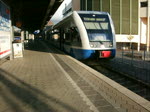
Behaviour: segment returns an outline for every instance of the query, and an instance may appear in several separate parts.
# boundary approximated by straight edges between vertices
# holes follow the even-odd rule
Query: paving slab
[[[73,87],[66,77],[64,75],[60,69],[55,62],[46,51],[42,50],[43,48],[42,46],[32,45],[32,49],[25,50],[24,53],[24,57],[22,58],[18,58],[11,61],[8,61],[0,65],[0,112],[92,112],[92,110],[90,110],[90,106],[87,105],[83,100],[78,93]]]
[[[56,60],[54,56],[56,54],[63,58],[67,59],[64,55],[58,52],[52,52],[40,42],[36,42],[28,44],[28,48],[24,52],[24,57],[15,59],[11,61],[8,61],[0,65],[0,112],[109,112],[114,111],[112,112],[117,112],[117,110],[100,95],[95,91],[89,91],[92,89],[81,77],[77,77],[75,72],[69,67],[61,62],[61,60]],[[83,68],[80,68],[80,72],[81,70]],[[81,88],[79,87],[81,84]],[[71,62],[70,67],[72,63]],[[75,65],[78,66],[80,65]]]

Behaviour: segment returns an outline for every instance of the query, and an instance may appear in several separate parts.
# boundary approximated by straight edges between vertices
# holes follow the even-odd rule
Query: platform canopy
[[[63,1],[64,0],[0,0],[2,1],[10,7],[11,16],[13,25],[25,30],[32,31],[39,29],[42,29],[50,19],[52,16],[56,11],[60,5]]]

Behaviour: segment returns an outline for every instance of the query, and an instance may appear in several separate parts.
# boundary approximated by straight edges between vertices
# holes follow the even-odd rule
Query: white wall
[[[132,42],[137,43],[141,40],[138,40],[141,38],[137,35],[132,35],[130,36],[133,36],[133,39],[131,40],[128,39],[130,35],[124,35],[122,33],[121,35],[117,34],[116,35],[116,42]]]
[[[141,30],[141,36],[140,34],[141,42],[142,44],[146,44],[147,30],[147,18],[141,18],[141,28],[140,26]]]

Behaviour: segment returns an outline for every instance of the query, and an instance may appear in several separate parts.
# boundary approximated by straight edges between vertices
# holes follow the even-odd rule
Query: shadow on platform
[[[45,49],[47,48],[43,45],[40,44],[45,44],[45,45],[50,48],[56,49],[58,48],[56,48],[52,45],[51,45],[47,42],[45,42],[41,40],[34,40],[36,41],[32,40],[33,41],[30,40],[29,42],[24,45],[24,48],[27,50],[37,51],[40,52],[44,52],[58,54],[64,55],[66,54],[59,52],[54,51],[56,50],[52,51],[51,51],[47,49]]]
[[[57,108],[57,106],[59,106],[67,110],[68,111],[73,112],[77,112],[77,110],[76,109],[61,101],[60,100],[46,94],[38,89],[37,89],[29,84],[26,83],[18,78],[12,74],[7,72],[2,69],[0,69],[0,95],[3,99],[4,103],[8,105],[8,107],[10,107],[12,112],[27,112],[23,110],[24,106],[33,110],[32,112],[55,112],[56,110],[57,109],[53,107],[47,102],[51,102],[55,104]],[[19,106],[21,102],[22,105],[23,103],[23,106]]]

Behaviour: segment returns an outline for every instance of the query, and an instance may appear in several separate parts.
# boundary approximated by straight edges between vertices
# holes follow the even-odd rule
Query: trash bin
[[[13,43],[13,50],[14,58],[18,58],[23,57],[23,47],[22,43]]]

